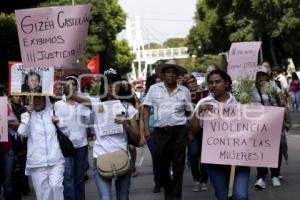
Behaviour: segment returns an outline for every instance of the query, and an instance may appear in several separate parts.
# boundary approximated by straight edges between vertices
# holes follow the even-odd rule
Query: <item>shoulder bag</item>
[[[70,139],[64,134],[62,132],[59,128],[57,124],[54,123],[54,125],[56,129],[57,138],[63,155],[65,157],[69,157],[73,155],[75,150],[74,146]],[[53,109],[53,113],[55,117],[55,112]]]
[[[98,171],[102,177],[109,179],[113,179],[117,180],[117,177],[124,175],[130,170],[130,159],[128,153],[128,151],[124,150],[118,150],[118,151],[106,153],[106,154],[98,156],[97,159],[97,167]]]

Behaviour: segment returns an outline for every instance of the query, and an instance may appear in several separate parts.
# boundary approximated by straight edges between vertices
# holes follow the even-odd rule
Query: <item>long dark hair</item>
[[[157,76],[154,74],[152,75],[147,77],[145,85],[145,88],[144,95],[146,95],[151,86],[156,83]]]
[[[135,105],[135,101],[133,92],[131,84],[127,81],[125,80],[121,80],[123,81],[118,81],[117,85],[118,83],[119,85],[119,90],[117,94],[119,98],[118,100],[122,101],[120,102],[125,102],[129,103],[133,105]],[[105,90],[105,83],[103,78],[101,81],[100,91],[100,95],[104,96],[103,95]],[[102,98],[101,97],[101,101],[107,101],[107,96],[106,96]],[[109,78],[109,81],[112,81],[117,82],[117,81],[111,80]]]
[[[299,79],[296,72],[292,72],[291,76],[292,74],[292,80],[297,80],[299,83]]]
[[[222,79],[226,82],[228,82],[228,87],[226,87],[226,91],[227,91],[231,92],[232,90],[232,80],[230,76],[225,72],[224,71],[219,69],[216,69],[212,71],[208,74],[207,78],[207,82],[208,82],[211,76],[214,75],[220,75]]]

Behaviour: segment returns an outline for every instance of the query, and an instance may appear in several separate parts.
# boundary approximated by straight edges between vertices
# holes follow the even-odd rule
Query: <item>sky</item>
[[[140,16],[142,37],[145,45],[146,43],[153,42],[162,44],[165,40],[169,38],[180,37],[186,37],[191,27],[195,24],[193,18],[195,14],[197,0],[119,0],[120,5],[127,14],[127,17],[132,18]],[[126,35],[123,31],[119,37],[123,39]]]

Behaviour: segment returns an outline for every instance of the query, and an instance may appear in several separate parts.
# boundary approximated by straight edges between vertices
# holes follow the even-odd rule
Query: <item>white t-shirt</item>
[[[69,138],[72,142],[75,148],[79,148],[87,145],[88,144],[87,137],[87,127],[89,124],[90,119],[91,115],[91,110],[87,107],[76,102],[74,102],[74,105],[69,104],[64,101],[65,100],[60,100],[54,104],[54,107],[56,115],[61,116],[63,121],[69,129],[70,130],[70,134]]]
[[[210,95],[200,100],[197,104],[195,108],[195,111],[193,112],[197,111],[200,106],[206,102],[220,103],[213,97],[210,93]],[[237,101],[234,96],[230,93],[228,93],[229,95],[229,99],[225,102],[228,103],[237,103]],[[200,113],[200,127],[203,127],[203,120],[202,120],[204,116],[204,113]]]
[[[93,113],[95,118],[94,121],[94,127],[96,136],[96,140],[94,144],[93,153],[93,157],[96,158],[99,156],[107,153],[116,151],[121,149],[126,150],[128,145],[127,138],[127,134],[125,131],[120,133],[116,133],[109,135],[103,135],[101,127],[98,125],[101,125],[101,121],[99,119],[99,112],[103,112],[104,111],[100,111],[99,106],[101,106],[101,101],[97,98],[91,98],[92,108]],[[131,119],[136,115],[138,111],[131,105],[123,103],[122,105],[121,112],[127,113],[127,119]]]

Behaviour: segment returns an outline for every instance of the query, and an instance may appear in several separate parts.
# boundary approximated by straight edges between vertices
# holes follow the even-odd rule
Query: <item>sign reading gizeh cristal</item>
[[[244,166],[263,167],[269,167],[276,168],[278,165],[279,148],[282,128],[284,115],[284,108],[249,104],[226,104],[220,103],[215,105],[212,112],[207,112],[204,118],[202,151],[201,162],[204,163]]]
[[[51,66],[60,67],[60,66],[67,67],[72,67],[85,51],[85,44],[88,31],[90,15],[90,5],[77,5],[75,6],[69,6],[51,7],[16,10],[16,20],[17,26],[22,59],[22,63],[27,67]]]

